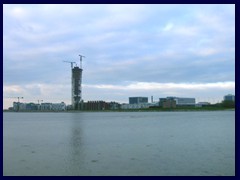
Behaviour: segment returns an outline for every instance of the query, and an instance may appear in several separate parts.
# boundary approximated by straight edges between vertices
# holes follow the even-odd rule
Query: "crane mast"
[[[80,57],[80,67],[82,70],[82,58],[84,57],[85,59],[85,56],[81,55],[79,55]]]
[[[64,61],[62,62],[71,63],[71,69],[73,69],[73,64],[76,64],[76,62],[68,61]]]

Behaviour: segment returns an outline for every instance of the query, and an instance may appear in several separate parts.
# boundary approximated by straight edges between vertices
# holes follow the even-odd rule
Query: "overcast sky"
[[[83,101],[95,100],[116,101],[121,103],[128,102],[128,96],[148,96],[153,96],[155,101],[162,97],[170,96],[187,97],[195,97],[197,101],[210,101],[214,103],[222,100],[225,94],[235,94],[235,5],[143,5],[39,5],[20,5],[4,4],[3,9],[3,101],[4,108],[11,106],[13,101],[18,101],[13,97],[24,96],[23,102],[37,102],[38,99],[44,102],[60,102],[71,103],[71,69],[69,64],[62,61],[75,61],[79,64],[79,54],[87,56],[83,60]]]

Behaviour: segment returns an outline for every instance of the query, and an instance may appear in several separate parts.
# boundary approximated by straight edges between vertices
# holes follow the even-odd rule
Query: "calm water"
[[[218,111],[214,112],[136,112],[64,113],[3,113],[3,175],[55,175],[59,176],[66,175],[74,176],[79,175],[153,175],[176,176],[201,175],[206,176],[217,175],[235,175],[235,111]]]

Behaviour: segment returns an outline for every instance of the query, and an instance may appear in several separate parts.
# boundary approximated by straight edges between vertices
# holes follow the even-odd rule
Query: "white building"
[[[44,111],[65,111],[66,109],[66,104],[63,102],[59,103],[41,103],[41,110]]]
[[[158,103],[140,103],[136,104],[121,104],[121,109],[140,109],[149,108],[151,106],[158,106]]]
[[[13,110],[16,111],[21,110],[25,110],[26,108],[26,104],[24,103],[17,102],[13,102]]]
[[[52,105],[52,109],[50,110],[57,111],[65,111],[66,109],[66,104],[63,102],[59,103],[53,103]]]
[[[52,110],[52,103],[41,103],[41,110],[44,111],[48,111]]]

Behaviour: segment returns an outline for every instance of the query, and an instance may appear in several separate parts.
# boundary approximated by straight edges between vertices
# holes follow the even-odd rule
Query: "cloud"
[[[24,91],[20,86],[16,85],[11,85],[9,86],[4,86],[3,88],[3,92],[7,92],[7,94],[12,94],[10,95],[17,94],[22,94]]]
[[[185,88],[192,91],[203,88],[207,91],[216,87],[212,87],[214,83],[235,81],[235,5],[229,5],[140,5],[109,5],[92,5],[88,4],[82,5],[51,5],[3,4],[3,86],[10,89],[4,91],[17,95],[16,87],[20,88],[25,96],[47,96],[52,91],[64,97],[69,97],[68,90],[60,92],[50,86],[58,83],[60,89],[70,83],[70,65],[61,62],[65,60],[79,62],[79,53],[87,56],[83,61],[83,82],[90,91],[86,91],[86,98],[90,99],[99,98],[97,90],[107,99],[107,93],[112,88],[117,91],[115,96],[128,96],[123,90],[127,88],[129,92],[154,91],[153,89],[166,93],[163,89],[176,94],[182,94]],[[223,84],[221,93],[225,93],[224,88],[227,84]],[[31,83],[32,87],[26,87]]]
[[[24,85],[6,85],[3,87],[3,91],[4,97],[20,96],[24,96],[28,98],[32,96],[39,97],[48,97],[49,100],[56,98],[57,98],[62,95],[66,95],[65,94],[64,92],[66,91],[70,92],[70,83],[69,85],[55,84],[26,84]],[[69,92],[68,94],[70,94]]]
[[[170,30],[175,26],[171,23],[170,23],[166,24],[166,25],[163,29],[163,31],[169,31]]]
[[[87,87],[101,89],[123,90],[167,90],[165,91],[172,89],[176,90],[179,89],[184,89],[193,90],[195,89],[200,90],[204,90],[213,88],[226,89],[234,89],[235,87],[235,83],[233,82],[226,82],[206,83],[166,83],[146,82],[134,82],[127,85],[108,85],[104,84],[92,85],[83,85],[83,87]]]
[[[9,12],[9,13],[13,18],[17,18],[21,19],[26,18],[28,14],[25,10],[24,8],[18,7],[13,7]],[[6,7],[5,5],[4,8]]]
[[[147,97],[154,96],[155,102],[161,97],[173,96],[184,97],[191,97],[196,98],[197,101],[209,101],[213,103],[222,101],[224,95],[230,93],[235,94],[235,82],[226,82],[206,83],[208,84],[202,83],[167,83],[145,82],[125,82],[125,85],[105,84],[83,84],[83,95],[84,99],[93,100],[117,101],[123,103],[128,103],[128,97],[135,96],[143,96]]]

